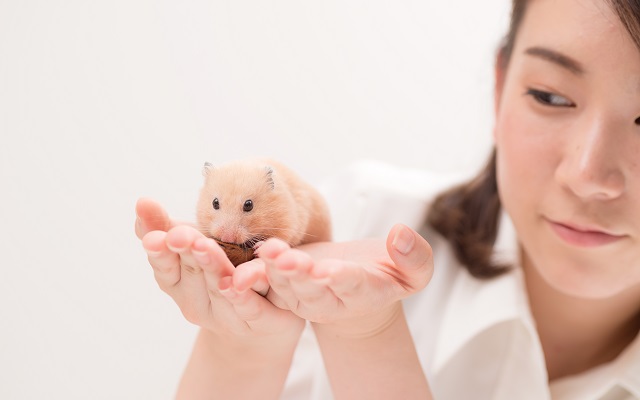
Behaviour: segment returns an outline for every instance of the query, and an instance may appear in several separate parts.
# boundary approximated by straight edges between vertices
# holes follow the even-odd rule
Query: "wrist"
[[[228,331],[213,331],[205,329],[201,329],[199,341],[200,339],[205,343],[212,353],[218,354],[216,358],[224,360],[227,362],[233,362],[238,357],[245,359],[251,359],[257,364],[271,364],[277,359],[287,360],[291,358],[303,330],[256,336],[240,334]]]
[[[316,335],[330,335],[336,337],[348,339],[363,339],[375,337],[386,331],[397,322],[398,318],[403,318],[402,303],[398,301],[374,313],[339,321],[335,321],[330,323],[311,323]]]

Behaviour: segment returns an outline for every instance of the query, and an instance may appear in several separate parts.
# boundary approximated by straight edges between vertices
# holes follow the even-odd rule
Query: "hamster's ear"
[[[213,164],[209,163],[210,162],[205,162],[203,168],[202,173],[205,177],[209,175],[214,168]]]
[[[265,169],[266,172],[267,184],[271,187],[272,191],[275,187],[275,183],[273,177],[274,170],[273,169],[271,166],[266,166]]]

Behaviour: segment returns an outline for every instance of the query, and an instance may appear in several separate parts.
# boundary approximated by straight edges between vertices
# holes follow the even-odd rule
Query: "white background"
[[[171,399],[197,330],[184,320],[172,300],[158,289],[133,229],[135,200],[142,195],[159,199],[176,218],[192,220],[204,160],[215,163],[262,154],[280,159],[315,184],[356,159],[372,158],[407,166],[447,171],[473,171],[484,162],[491,144],[494,53],[508,22],[508,0],[423,1],[298,1],[0,0],[0,348],[0,399]]]

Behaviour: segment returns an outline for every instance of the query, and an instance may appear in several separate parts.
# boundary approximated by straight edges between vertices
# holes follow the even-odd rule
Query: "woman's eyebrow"
[[[563,54],[553,50],[547,48],[541,47],[531,47],[525,50],[525,54],[538,57],[553,63],[562,67],[568,70],[572,73],[576,75],[582,75],[585,71],[581,64],[577,61]]]

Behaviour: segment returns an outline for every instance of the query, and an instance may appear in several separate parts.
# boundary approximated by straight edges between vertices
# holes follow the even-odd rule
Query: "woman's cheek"
[[[541,123],[534,123],[530,115],[523,115],[515,110],[504,113],[498,122],[496,134],[497,158],[497,175],[499,195],[505,210],[509,214],[520,233],[528,235],[531,227],[535,222],[545,198],[553,189],[553,169],[547,145],[540,134],[534,131]]]

